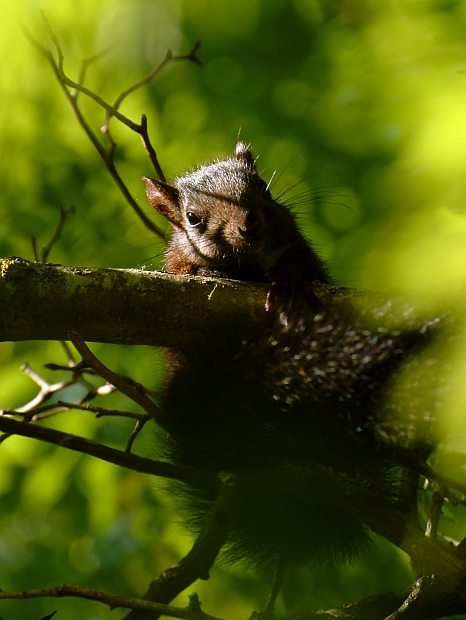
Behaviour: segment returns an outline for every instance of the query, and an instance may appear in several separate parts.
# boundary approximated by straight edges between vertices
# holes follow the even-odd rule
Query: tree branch
[[[68,340],[68,332],[75,332],[88,342],[185,348],[208,338],[222,346],[239,337],[246,339],[257,336],[258,330],[274,318],[274,312],[266,313],[265,304],[268,288],[266,284],[136,270],[110,269],[93,269],[85,267],[67,267],[51,264],[35,263],[16,257],[0,259],[0,341],[47,340]],[[368,320],[397,322],[397,308],[395,303],[376,293],[315,282],[312,286],[313,291],[326,307],[330,307],[342,314],[353,316],[358,308],[370,309]],[[400,303],[399,320],[401,324],[407,307]],[[409,303],[409,312],[416,312],[414,304]]]
[[[99,97],[81,85],[71,80],[64,74],[63,65],[63,54],[58,39],[44,16],[47,29],[54,45],[58,56],[58,63],[52,53],[38,42],[27,29],[23,28],[26,36],[32,45],[47,59],[75,117],[105,164],[116,184],[128,203],[136,213],[146,227],[157,236],[164,240],[166,239],[164,232],[153,223],[145,214],[131,194],[116,168],[113,157],[115,145],[107,152],[85,119],[79,108],[77,101],[78,92],[82,92],[90,97],[105,109],[110,107],[113,116],[135,131],[141,134],[141,127],[128,119],[115,110]],[[70,93],[69,87],[73,89]]]
[[[63,340],[70,331],[78,332],[82,339],[117,343],[183,347],[207,338],[220,342],[241,337],[257,337],[257,332],[274,312],[266,313],[264,307],[268,286],[264,285],[208,278],[186,277],[132,270],[72,268],[30,262],[15,258],[0,260],[0,340],[48,339]],[[308,463],[306,467],[295,467],[290,470],[286,465],[261,471],[235,473],[233,487],[268,488],[273,492],[280,491],[280,485],[295,486],[298,494],[307,480],[309,489],[323,484],[337,506],[364,522],[374,531],[392,542],[415,559],[416,565],[425,567],[428,573],[435,573],[445,590],[458,590],[462,595],[466,561],[454,550],[436,540],[430,540],[381,497],[377,490],[364,488],[355,481],[339,479],[338,475],[317,464]],[[222,485],[221,475],[155,462],[103,446],[78,437],[35,425],[17,422],[0,416],[0,430],[7,433],[33,437],[88,454],[115,464],[151,474],[175,479],[197,486],[219,489]],[[314,290],[325,306],[331,306],[342,312],[353,312],[359,302],[382,320],[397,314],[396,304],[387,301],[380,295],[315,283]],[[168,590],[193,579],[194,572],[183,565],[182,577],[175,578]],[[208,556],[215,555],[221,545],[220,536],[217,547]],[[406,313],[412,307],[402,305],[402,314]],[[106,378],[112,382],[116,379],[113,375]]]
[[[209,572],[226,540],[237,517],[239,504],[241,500],[237,492],[237,480],[235,475],[226,474],[221,477],[222,483],[219,492],[199,535],[189,553],[179,562],[165,571],[152,581],[143,599],[167,603],[198,579],[207,580],[209,576]],[[140,611],[134,611],[127,615],[125,620],[154,620],[158,616]]]
[[[142,473],[178,480],[201,488],[216,489],[219,484],[219,479],[214,472],[190,467],[186,467],[149,459],[108,447],[101,444],[72,434],[59,431],[39,425],[14,420],[0,414],[0,432],[27,437],[50,443],[98,458],[104,461]]]
[[[78,351],[81,355],[85,365],[90,367],[98,373],[98,375],[114,386],[121,392],[140,406],[145,412],[149,414],[156,420],[159,415],[159,409],[151,399],[147,395],[142,385],[126,377],[117,374],[112,371],[93,355],[79,334],[75,332],[69,332],[69,337]]]
[[[281,617],[277,620],[381,620],[385,619],[402,606],[416,587],[417,581],[411,587],[402,590],[369,597],[342,606],[342,607],[315,612],[298,612]],[[440,596],[432,602],[417,616],[416,620],[434,620],[448,616],[466,613],[466,603],[460,596],[449,593]]]
[[[73,268],[31,262],[18,258],[0,259],[0,341],[45,340],[68,340],[68,332],[78,332],[84,341],[120,344],[138,344],[181,347],[206,338],[217,338],[220,345],[233,337],[253,335],[266,320],[265,305],[267,286],[218,279],[177,276],[163,273],[132,270]]]
[[[151,611],[154,613],[160,613],[167,616],[189,620],[219,620],[219,619],[199,611],[188,608],[178,608],[163,604],[151,602],[141,599],[135,599],[128,597],[116,595],[88,588],[67,584],[62,584],[61,586],[37,590],[30,590],[15,592],[0,592],[0,599],[23,599],[52,597],[56,598],[65,597],[77,597],[95,601],[107,604],[112,609],[119,607]]]

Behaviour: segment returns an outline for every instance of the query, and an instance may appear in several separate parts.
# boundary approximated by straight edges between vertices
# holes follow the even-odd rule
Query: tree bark
[[[247,338],[254,335],[268,320],[265,304],[269,286],[264,284],[203,277],[185,276],[139,270],[97,269],[30,262],[20,258],[13,257],[0,260],[0,341],[47,340],[67,340],[68,331],[76,331],[85,341],[129,345],[144,345],[181,348],[207,338],[221,346],[225,341],[236,337]],[[384,303],[385,297],[370,292],[324,284],[315,282],[312,289],[324,304],[345,312],[359,302],[374,304]]]
[[[243,333],[247,336],[264,323],[267,286],[218,279],[178,276],[171,274],[138,270],[95,269],[36,263],[17,258],[0,259],[0,341],[42,340],[67,340],[68,331],[76,331],[85,341],[132,345],[171,346],[180,348],[200,338],[230,338],[233,333]]]

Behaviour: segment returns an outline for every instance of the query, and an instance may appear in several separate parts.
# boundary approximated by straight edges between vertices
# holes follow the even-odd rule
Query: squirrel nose
[[[244,226],[239,226],[238,229],[240,234],[246,242],[252,242],[257,239],[258,234],[260,226],[260,222],[258,218],[248,218],[248,222],[245,222]]]

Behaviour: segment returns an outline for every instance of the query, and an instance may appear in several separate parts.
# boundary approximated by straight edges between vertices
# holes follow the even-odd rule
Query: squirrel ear
[[[246,144],[242,141],[238,141],[236,146],[235,153],[235,158],[244,163],[247,167],[253,171],[257,170],[256,169],[255,164],[255,160],[251,152]]]
[[[145,185],[146,190],[146,194],[149,204],[167,218],[172,225],[179,225],[180,219],[179,195],[177,190],[173,187],[165,183],[144,176],[142,179]]]

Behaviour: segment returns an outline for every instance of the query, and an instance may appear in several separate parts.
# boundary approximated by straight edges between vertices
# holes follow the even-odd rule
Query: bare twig
[[[92,412],[96,414],[96,418],[107,417],[107,416],[131,418],[136,420],[135,426],[128,440],[125,450],[127,452],[131,452],[132,446],[136,438],[147,422],[153,420],[153,417],[149,414],[142,414],[112,409],[108,409],[89,404],[75,404],[58,401],[56,406],[63,406],[69,409],[77,409]]]
[[[37,262],[40,260],[37,245],[37,240],[35,236],[31,236],[31,241],[33,253],[34,260]]]
[[[60,345],[61,345],[65,353],[67,360],[68,368],[72,368],[76,366],[76,362],[73,354],[68,344],[64,341],[60,341]]]
[[[142,430],[146,423],[152,419],[152,416],[146,415],[137,419],[135,426],[129,437],[125,450],[125,452],[130,453],[133,445],[136,438]]]
[[[61,342],[67,356],[68,366],[63,366],[55,364],[46,364],[47,368],[54,370],[71,371],[72,375],[70,379],[51,384],[42,377],[27,364],[23,364],[21,368],[40,388],[39,394],[25,405],[13,411],[2,411],[1,415],[11,417],[22,415],[23,419],[28,422],[44,419],[72,409],[91,411],[98,417],[108,416],[125,417],[136,419],[136,423],[127,443],[125,451],[129,453],[136,438],[147,422],[154,418],[150,413],[142,414],[104,408],[84,402],[92,399],[98,395],[106,395],[117,389],[111,383],[107,382],[103,385],[96,387],[90,384],[84,379],[83,374],[90,374],[99,376],[93,368],[89,370],[82,364],[77,365],[67,343]],[[71,403],[61,400],[54,403],[40,406],[44,402],[48,400],[52,395],[74,384],[79,384],[86,388],[86,393],[79,403]],[[138,393],[150,393],[151,391],[133,382],[129,379],[115,374],[101,364],[100,369],[105,368],[106,374],[115,380],[137,390]],[[86,354],[91,362],[95,364],[98,360],[87,349]],[[5,434],[0,439],[0,443],[11,435]]]
[[[166,240],[164,232],[151,221],[140,208],[128,189],[115,167],[114,156],[116,145],[109,131],[110,118],[114,117],[129,128],[139,134],[160,179],[164,181],[165,177],[149,138],[147,130],[147,120],[144,115],[140,125],[135,123],[119,112],[119,108],[124,99],[135,90],[148,83],[163,69],[168,62],[178,60],[187,60],[200,64],[196,54],[201,42],[196,43],[188,54],[175,56],[169,50],[161,63],[150,71],[144,78],[120,93],[113,105],[108,103],[95,93],[83,85],[86,72],[89,65],[101,56],[103,52],[83,61],[77,82],[70,79],[66,74],[63,67],[64,57],[60,43],[50,24],[43,14],[45,26],[57,53],[57,59],[24,28],[25,35],[33,46],[47,59],[77,120],[104,162],[110,174],[127,201],[146,227],[160,238]],[[109,146],[107,152],[85,120],[78,106],[78,93],[83,93],[104,109],[106,113],[105,122],[101,129],[102,133],[106,136]]]
[[[28,376],[39,386],[40,390],[38,394],[30,401],[26,404],[16,409],[14,413],[23,414],[28,414],[23,417],[33,419],[36,413],[35,409],[42,403],[48,400],[55,393],[65,388],[78,383],[82,385],[86,388],[88,397],[96,392],[96,388],[90,384],[83,378],[82,374],[79,370],[71,369],[72,373],[72,378],[54,383],[49,383],[25,362],[21,367],[22,372]]]
[[[99,104],[106,109],[107,113],[105,123],[101,129],[104,134],[108,132],[109,122],[112,116],[116,117],[133,130],[141,134],[141,125],[139,127],[127,119],[131,126],[124,121],[119,116],[118,109],[125,98],[137,89],[150,82],[170,61],[177,60],[189,60],[201,65],[201,61],[197,58],[196,53],[200,45],[200,41],[197,41],[188,55],[173,56],[171,50],[168,50],[164,59],[159,65],[155,67],[141,80],[131,86],[120,94],[112,106],[100,100]],[[94,99],[89,90],[86,94]]]
[[[416,584],[412,584],[409,588],[402,590],[369,597],[350,603],[338,608],[322,610],[315,612],[296,612],[276,620],[372,620],[384,618],[400,608],[412,592]],[[415,620],[433,620],[466,613],[466,606],[464,599],[451,593],[446,593],[435,598],[418,616]],[[405,620],[402,614],[399,618]]]
[[[81,64],[77,83],[82,85],[84,82],[88,67],[94,62],[101,58],[104,55],[110,51],[108,47],[107,49],[97,53],[87,59],[84,59]],[[78,98],[79,90],[75,89],[70,94],[76,99]]]
[[[241,500],[237,493],[238,485],[234,475],[229,474],[221,477],[222,483],[219,489],[217,497],[204,524],[200,534],[189,553],[178,563],[165,571],[151,583],[143,599],[166,603],[170,601],[198,578],[205,580],[209,579],[209,572],[225,541],[236,519]],[[153,620],[157,617],[141,611],[132,611],[125,619],[130,620]]]
[[[145,214],[134,199],[117,170],[114,163],[112,153],[107,152],[84,118],[78,106],[77,99],[72,93],[84,92],[105,109],[112,108],[100,98],[81,85],[69,79],[63,72],[63,55],[58,41],[49,24],[47,28],[58,55],[58,64],[51,52],[39,43],[28,30],[24,28],[25,35],[33,46],[45,57],[51,66],[56,78],[59,83],[75,117],[105,164],[110,174],[128,203],[136,213],[146,227],[153,233],[165,241],[166,236]],[[113,115],[130,128],[138,132],[140,126],[134,123],[116,111]],[[72,92],[68,91],[68,87],[73,88]]]
[[[56,393],[63,390],[69,386],[79,384],[87,391],[79,403],[91,400],[98,395],[105,395],[114,391],[115,387],[108,383],[97,387],[87,381],[84,375],[87,374],[97,376],[94,370],[90,370],[77,366],[67,346],[63,342],[62,344],[68,356],[68,366],[63,366],[55,364],[46,364],[46,367],[52,370],[71,371],[71,378],[54,383],[50,383],[26,363],[21,366],[22,372],[31,378],[40,388],[39,393],[29,402],[11,412],[4,411],[2,415],[22,415],[23,419],[30,421],[46,418],[70,409],[70,404],[63,402],[49,404],[41,406],[41,404],[47,401]]]
[[[149,421],[154,419],[148,414],[144,414],[101,407],[87,403],[76,403],[59,400],[54,403],[37,407],[26,415],[21,416],[27,421],[36,421],[41,420],[65,411],[76,410],[88,411],[95,414],[95,418],[108,417],[116,417],[134,419],[141,428]],[[2,410],[1,415],[12,417],[22,414],[17,410]]]
[[[88,588],[68,584],[64,584],[57,587],[49,588],[38,590],[28,590],[16,592],[0,592],[0,599],[26,599],[52,597],[56,598],[65,597],[74,597],[97,601],[106,604],[112,609],[120,607],[134,609],[146,610],[172,617],[190,620],[220,620],[200,611],[196,611],[189,608],[178,608],[145,600],[116,595]]]
[[[95,417],[98,418],[109,416],[116,417],[122,417],[135,419],[139,421],[148,421],[153,419],[153,417],[147,414],[143,414],[132,412],[113,409],[109,409],[86,403],[79,404],[77,403],[69,403],[62,401],[57,401],[56,405],[65,406],[69,409],[74,409],[92,412],[96,414]]]
[[[68,336],[82,357],[85,365],[94,369],[99,375],[140,406],[145,411],[155,419],[161,418],[159,409],[151,399],[147,395],[142,385],[123,376],[115,373],[108,368],[94,356],[83,340],[80,335],[75,332],[70,332]]]
[[[401,455],[397,455],[398,462],[408,469],[417,473],[425,477],[430,482],[434,482],[443,487],[449,489],[453,489],[463,494],[466,494],[466,484],[457,481],[453,479],[438,473],[425,463],[415,460],[405,458]]]
[[[60,217],[53,235],[48,245],[42,249],[41,262],[46,262],[49,254],[53,246],[60,237],[63,227],[65,223],[69,216],[73,215],[76,211],[75,207],[71,206],[69,209],[65,209],[62,205],[60,208]]]
[[[165,176],[161,168],[157,158],[156,153],[150,141],[147,128],[147,118],[144,113],[141,118],[141,128],[140,135],[145,148],[154,167],[159,177],[162,182],[166,182]]]
[[[197,41],[190,52],[186,55],[174,56],[170,50],[168,50],[164,59],[160,64],[152,69],[143,79],[131,86],[120,94],[112,107],[117,110],[125,98],[131,93],[142,86],[150,82],[153,78],[156,75],[161,71],[168,62],[175,60],[189,60],[201,65],[201,61],[197,58],[196,53],[200,46],[200,41]]]
[[[273,620],[274,616],[274,609],[276,601],[282,585],[283,573],[283,563],[280,557],[278,559],[270,590],[264,610],[260,612],[255,612],[250,616],[249,620]]]
[[[283,573],[283,562],[279,557],[277,564],[271,587],[266,604],[265,608],[260,617],[264,620],[272,620],[275,604],[282,585]]]
[[[39,256],[37,245],[37,240],[35,236],[32,236],[31,239],[32,246],[34,259],[37,262],[46,262],[49,254],[53,246],[60,237],[63,227],[67,218],[71,215],[75,213],[75,207],[73,206],[67,210],[62,206],[60,206],[60,217],[53,235],[49,244],[42,249],[42,254]]]
[[[64,447],[80,453],[95,457],[112,464],[143,473],[178,480],[201,488],[216,489],[219,483],[217,475],[211,471],[175,465],[168,463],[156,461],[118,450],[78,436],[38,425],[19,421],[0,415],[0,431],[13,435],[27,437]]]

